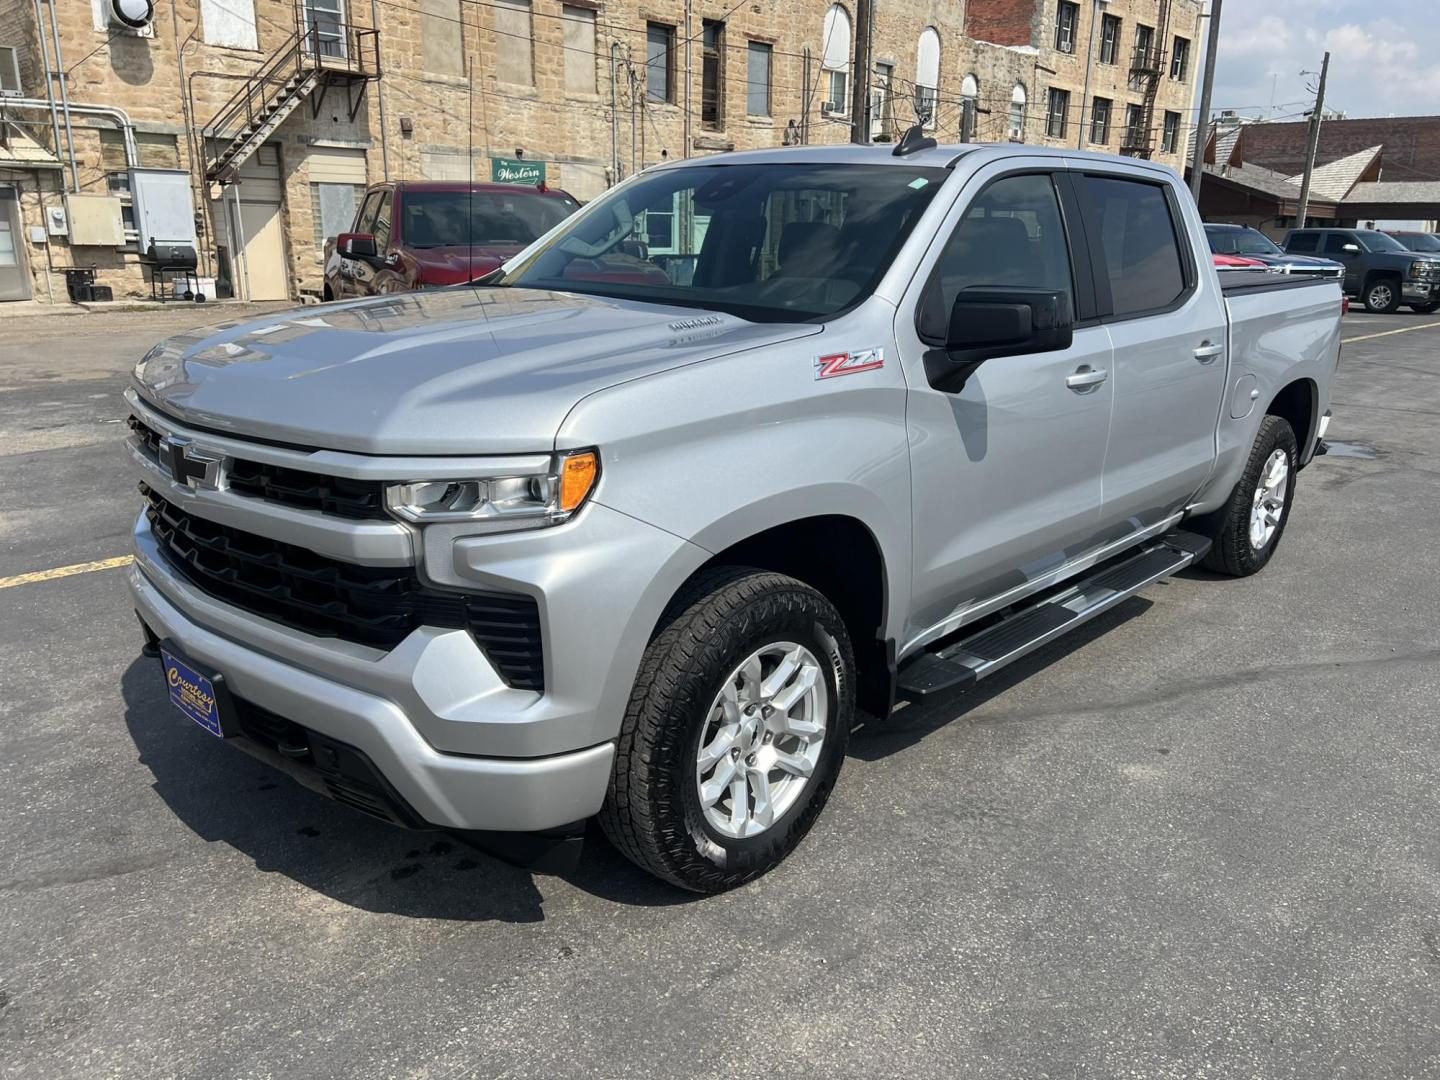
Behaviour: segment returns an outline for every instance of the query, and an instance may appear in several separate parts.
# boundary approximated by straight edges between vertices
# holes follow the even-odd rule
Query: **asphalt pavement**
[[[1300,474],[1293,518],[1275,559],[1259,577],[1236,582],[1196,571],[1159,585],[968,694],[897,712],[887,725],[857,736],[832,801],[809,839],[775,874],[720,898],[690,898],[646,877],[593,836],[578,871],[564,879],[522,873],[439,834],[406,834],[329,803],[222,745],[168,707],[155,661],[144,659],[119,568],[13,581],[16,577],[124,556],[138,500],[121,452],[127,370],[155,339],[217,314],[181,308],[174,312],[0,319],[0,1035],[0,1077],[548,1078],[553,1077],[1429,1077],[1440,1075],[1440,613],[1440,317],[1350,315],[1335,395],[1334,452]]]

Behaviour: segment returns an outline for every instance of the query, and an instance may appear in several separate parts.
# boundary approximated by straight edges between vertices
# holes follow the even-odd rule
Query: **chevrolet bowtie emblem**
[[[166,436],[160,441],[158,459],[177,482],[196,488],[214,489],[218,487],[219,458],[199,450],[187,439]]]

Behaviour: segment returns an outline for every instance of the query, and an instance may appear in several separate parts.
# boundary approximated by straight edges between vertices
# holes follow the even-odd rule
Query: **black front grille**
[[[543,651],[538,606],[533,598],[516,594],[448,593],[426,588],[412,568],[370,568],[334,560],[312,551],[193,516],[142,484],[148,502],[147,517],[162,553],[181,575],[205,593],[247,611],[316,636],[332,637],[384,649],[392,648],[419,626],[467,628],[508,686],[543,691]]]
[[[350,519],[367,520],[392,520],[383,505],[383,482],[345,478],[236,458],[227,458],[226,471],[230,489],[244,495],[298,508],[312,510]],[[161,435],[137,417],[130,416],[129,425],[152,456],[159,457]]]
[[[226,469],[230,488],[239,493],[286,505],[353,519],[391,520],[383,505],[383,485],[379,482],[323,475],[295,469],[231,458]]]

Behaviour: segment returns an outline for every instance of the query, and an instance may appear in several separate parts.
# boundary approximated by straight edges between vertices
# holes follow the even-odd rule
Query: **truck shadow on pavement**
[[[126,725],[142,762],[154,776],[154,790],[180,821],[205,841],[224,843],[252,860],[258,870],[282,875],[337,902],[366,911],[417,918],[524,923],[544,920],[543,899],[536,876],[483,853],[449,833],[409,831],[388,825],[330,801],[219,741],[176,713],[163,692],[156,661],[140,657],[122,675]],[[579,867],[564,880],[597,897],[625,905],[664,906],[698,899],[653,879],[628,863],[598,835],[588,836]]]

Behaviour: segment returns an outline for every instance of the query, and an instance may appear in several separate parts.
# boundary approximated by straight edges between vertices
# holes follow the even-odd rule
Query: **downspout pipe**
[[[40,0],[33,0],[37,34],[41,48],[45,76],[46,100],[51,120],[53,143],[57,157],[60,151],[61,138],[58,112],[54,94],[53,75],[48,39],[45,29],[44,17]]]
[[[127,113],[118,107],[77,104],[72,103],[68,107],[68,112],[86,116],[92,115],[106,118],[115,123],[122,132],[124,151],[128,168],[138,166],[138,153],[134,135],[134,127]],[[8,97],[3,99],[5,109],[17,108],[42,110],[51,107],[45,99],[31,98]],[[72,154],[72,167],[74,162]]]
[[[618,145],[619,132],[617,73],[617,53],[621,44],[617,41],[612,41],[610,49],[611,113],[611,129],[612,183],[618,183],[622,178]]]
[[[68,94],[68,76],[65,71],[56,4],[57,0],[48,0],[54,48],[55,65],[59,81],[73,188],[77,193],[80,189],[78,174],[78,163],[74,143],[71,116],[71,107]]]

